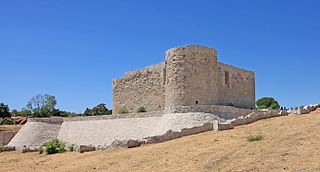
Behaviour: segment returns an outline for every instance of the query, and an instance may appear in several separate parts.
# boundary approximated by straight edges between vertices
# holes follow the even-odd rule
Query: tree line
[[[56,108],[57,102],[56,97],[48,94],[40,94],[31,98],[27,103],[26,107],[19,110],[13,109],[15,110],[10,111],[9,106],[3,103],[0,103],[0,118],[9,118],[12,116],[19,116],[40,117],[44,117],[57,116],[66,117],[85,116],[106,115],[111,115],[113,110],[109,110],[104,103],[101,103],[91,109],[92,108],[86,108],[83,114],[79,113],[70,112],[61,110]]]

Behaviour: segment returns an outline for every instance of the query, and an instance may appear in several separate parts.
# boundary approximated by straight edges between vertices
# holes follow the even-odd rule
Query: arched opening
[[[198,101],[195,101],[195,104],[198,104]]]

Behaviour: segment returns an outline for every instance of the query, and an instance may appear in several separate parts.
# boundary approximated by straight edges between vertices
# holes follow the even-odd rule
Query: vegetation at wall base
[[[47,154],[52,154],[65,152],[65,144],[61,142],[57,139],[55,139],[53,140],[48,142],[42,145],[39,151],[40,154],[44,153]]]
[[[123,107],[122,109],[121,107],[118,113],[121,114],[125,114],[129,113],[127,109],[128,108]]]
[[[146,108],[142,106],[137,109],[137,113],[141,113],[146,112]]]
[[[12,119],[7,117],[5,118],[2,120],[1,119],[0,125],[13,125],[14,123]]]
[[[257,110],[258,109],[280,109],[280,105],[279,104],[274,98],[270,97],[264,97],[256,101]]]
[[[3,150],[3,146],[4,145],[0,144],[0,152],[4,151]]]
[[[258,135],[254,136],[250,135],[252,136],[248,136],[247,139],[249,142],[259,141],[263,139],[263,136],[262,135]]]

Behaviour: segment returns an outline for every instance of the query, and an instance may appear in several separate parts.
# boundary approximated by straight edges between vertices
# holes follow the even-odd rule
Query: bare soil
[[[52,155],[40,155],[36,152],[30,153],[6,152],[0,153],[0,171],[30,171],[34,172],[39,171],[113,171],[191,171],[189,172],[198,171],[320,171],[320,108],[318,110],[309,114],[298,116],[286,116],[263,120],[247,125],[238,127],[232,130],[217,132],[209,132],[185,137],[162,143],[142,146],[137,148],[127,149],[121,149],[83,153],[72,152]],[[250,136],[256,136],[259,135],[263,136],[263,140],[250,142],[246,139]]]

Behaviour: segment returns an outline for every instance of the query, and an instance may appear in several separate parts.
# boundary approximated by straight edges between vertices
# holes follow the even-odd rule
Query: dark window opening
[[[198,104],[198,101],[195,101],[195,104]]]
[[[229,72],[225,71],[225,85],[228,87],[230,87],[230,79]]]

